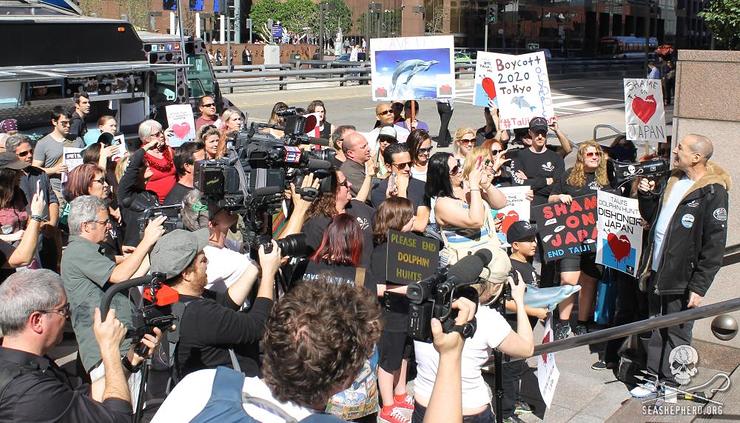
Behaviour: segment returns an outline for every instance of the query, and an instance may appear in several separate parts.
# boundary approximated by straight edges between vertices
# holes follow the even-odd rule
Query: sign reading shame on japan
[[[535,117],[544,117],[551,123],[555,116],[551,95],[549,80],[544,52],[538,52],[519,55],[492,54],[482,56],[491,59],[493,63],[492,75],[489,71],[489,75],[493,77],[493,87],[487,87],[484,74],[479,75],[477,70],[476,77],[480,76],[481,80],[476,79],[476,88],[480,83],[480,88],[475,91],[485,90],[488,98],[496,97],[500,114],[500,125],[502,129],[527,128],[530,120]]]
[[[414,283],[433,275],[438,268],[439,254],[439,247],[436,241],[412,233],[390,230],[387,237],[388,241],[386,272],[386,281],[402,285]]]
[[[628,140],[646,142],[657,148],[657,144],[666,140],[665,116],[661,80],[657,79],[624,79],[626,134]]]
[[[573,198],[570,204],[560,203],[550,203],[533,207],[532,212],[537,222],[545,260],[547,262],[555,261],[567,257],[596,252],[597,227],[596,222],[597,194],[589,194]]]

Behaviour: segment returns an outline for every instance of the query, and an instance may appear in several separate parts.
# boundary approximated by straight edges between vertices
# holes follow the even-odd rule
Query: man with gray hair
[[[9,422],[51,421],[62,422],[130,422],[132,409],[129,391],[118,349],[127,329],[115,316],[115,310],[111,309],[106,318],[105,322],[101,322],[99,309],[95,309],[95,316],[91,318],[91,328],[97,341],[95,346],[107,368],[105,390],[99,403],[90,397],[90,386],[70,377],[61,369],[46,354],[62,340],[64,325],[70,314],[70,305],[58,275],[51,271],[43,269],[17,273],[11,276],[0,285],[0,327],[4,334],[0,351],[0,421]]]
[[[72,324],[79,346],[79,353],[84,369],[91,375],[93,398],[98,398],[103,392],[105,367],[101,365],[101,355],[95,343],[92,331],[92,312],[100,303],[109,284],[119,283],[144,274],[148,271],[147,254],[164,232],[162,225],[166,217],[160,217],[151,221],[147,226],[141,241],[132,253],[116,263],[115,258],[105,256],[101,251],[100,244],[105,240],[110,221],[107,207],[103,200],[93,196],[87,195],[75,198],[72,202],[68,220],[70,234],[69,243],[62,257],[61,266],[61,275],[71,306],[71,316]],[[133,304],[125,294],[119,293],[112,298],[111,307],[116,309],[120,320],[128,327],[132,327]],[[120,347],[123,354],[130,347],[130,341],[126,340]]]

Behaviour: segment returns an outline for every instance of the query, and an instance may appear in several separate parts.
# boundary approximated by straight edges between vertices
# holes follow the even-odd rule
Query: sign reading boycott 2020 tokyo
[[[596,224],[597,210],[597,197],[595,193],[573,198],[571,204],[559,203],[551,203],[534,207],[532,211],[537,223],[546,262],[556,261],[569,256],[577,256],[587,253],[596,252],[597,229]]]
[[[417,282],[434,274],[438,268],[439,254],[437,242],[414,234],[390,230],[388,236],[388,242],[386,276],[388,282],[404,285]]]
[[[550,122],[554,119],[555,115],[551,95],[549,80],[544,52],[538,52],[520,55],[509,55],[492,53],[490,56],[493,62],[493,80],[500,113],[501,129],[510,129],[528,127],[530,120],[535,117],[545,117]]]
[[[647,142],[657,148],[658,143],[665,141],[665,115],[661,83],[660,79],[624,79],[626,134],[628,140]]]

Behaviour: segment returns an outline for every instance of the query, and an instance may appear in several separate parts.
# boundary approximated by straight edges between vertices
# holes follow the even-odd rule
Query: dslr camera
[[[169,206],[159,206],[146,208],[142,213],[138,219],[138,224],[140,236],[143,236],[144,230],[151,220],[164,215],[166,218],[162,225],[165,231],[165,234],[177,229],[182,229],[184,228],[180,214],[181,205],[171,205]]]
[[[670,168],[669,163],[664,159],[658,158],[642,162],[634,163],[616,161],[611,159],[607,161],[607,170],[608,176],[614,187],[618,187],[632,181],[638,177],[643,177],[656,178],[664,175],[670,173]]]

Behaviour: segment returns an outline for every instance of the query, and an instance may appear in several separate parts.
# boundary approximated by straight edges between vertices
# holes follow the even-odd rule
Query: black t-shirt
[[[430,202],[425,193],[425,182],[410,177],[406,195],[406,198],[410,200],[413,206],[415,214],[418,207],[430,207]],[[386,194],[388,187],[389,179],[383,179],[378,185],[373,188],[371,195],[371,203],[376,209],[386,198]]]
[[[194,188],[187,187],[177,182],[166,197],[164,201],[164,206],[173,205],[180,205],[185,196]]]
[[[363,267],[369,267],[370,263],[370,257],[372,253],[373,240],[372,231],[372,221],[374,214],[374,209],[361,202],[353,200],[347,205],[346,212],[350,215],[355,217],[363,232],[363,247],[361,263]],[[313,252],[320,246],[323,236],[325,230],[331,221],[330,217],[323,215],[313,217],[304,223],[302,231],[306,236],[306,244]]]
[[[335,265],[324,263],[316,263],[310,259],[303,276],[303,281],[307,282],[319,280],[323,277],[328,277],[329,281],[333,283],[345,283],[355,285],[357,274],[357,270],[355,267],[346,265]],[[366,268],[363,285],[373,296],[377,296],[377,291],[376,278],[371,275],[371,271]]]
[[[543,150],[541,153],[535,153],[531,149],[527,148],[519,151],[516,155],[516,159],[512,160],[512,174],[514,175],[520,169],[528,178],[524,180],[515,180],[520,185],[526,185],[531,186],[534,191],[534,198],[531,205],[538,205],[546,203],[551,191],[552,185],[547,185],[546,178],[551,178],[556,181],[560,178],[564,171],[564,162],[562,157],[556,153],[548,149]]]
[[[539,287],[540,278],[532,264],[528,262],[522,262],[514,259],[510,259],[512,266],[512,270],[518,272],[521,276],[523,282],[530,286],[535,287]]]
[[[585,173],[586,179],[586,183],[581,187],[576,187],[567,183],[567,180],[573,169],[574,168],[569,168],[552,186],[551,195],[566,194],[576,197],[585,195],[592,194],[596,191],[605,187],[598,184],[596,180],[595,173]]]

